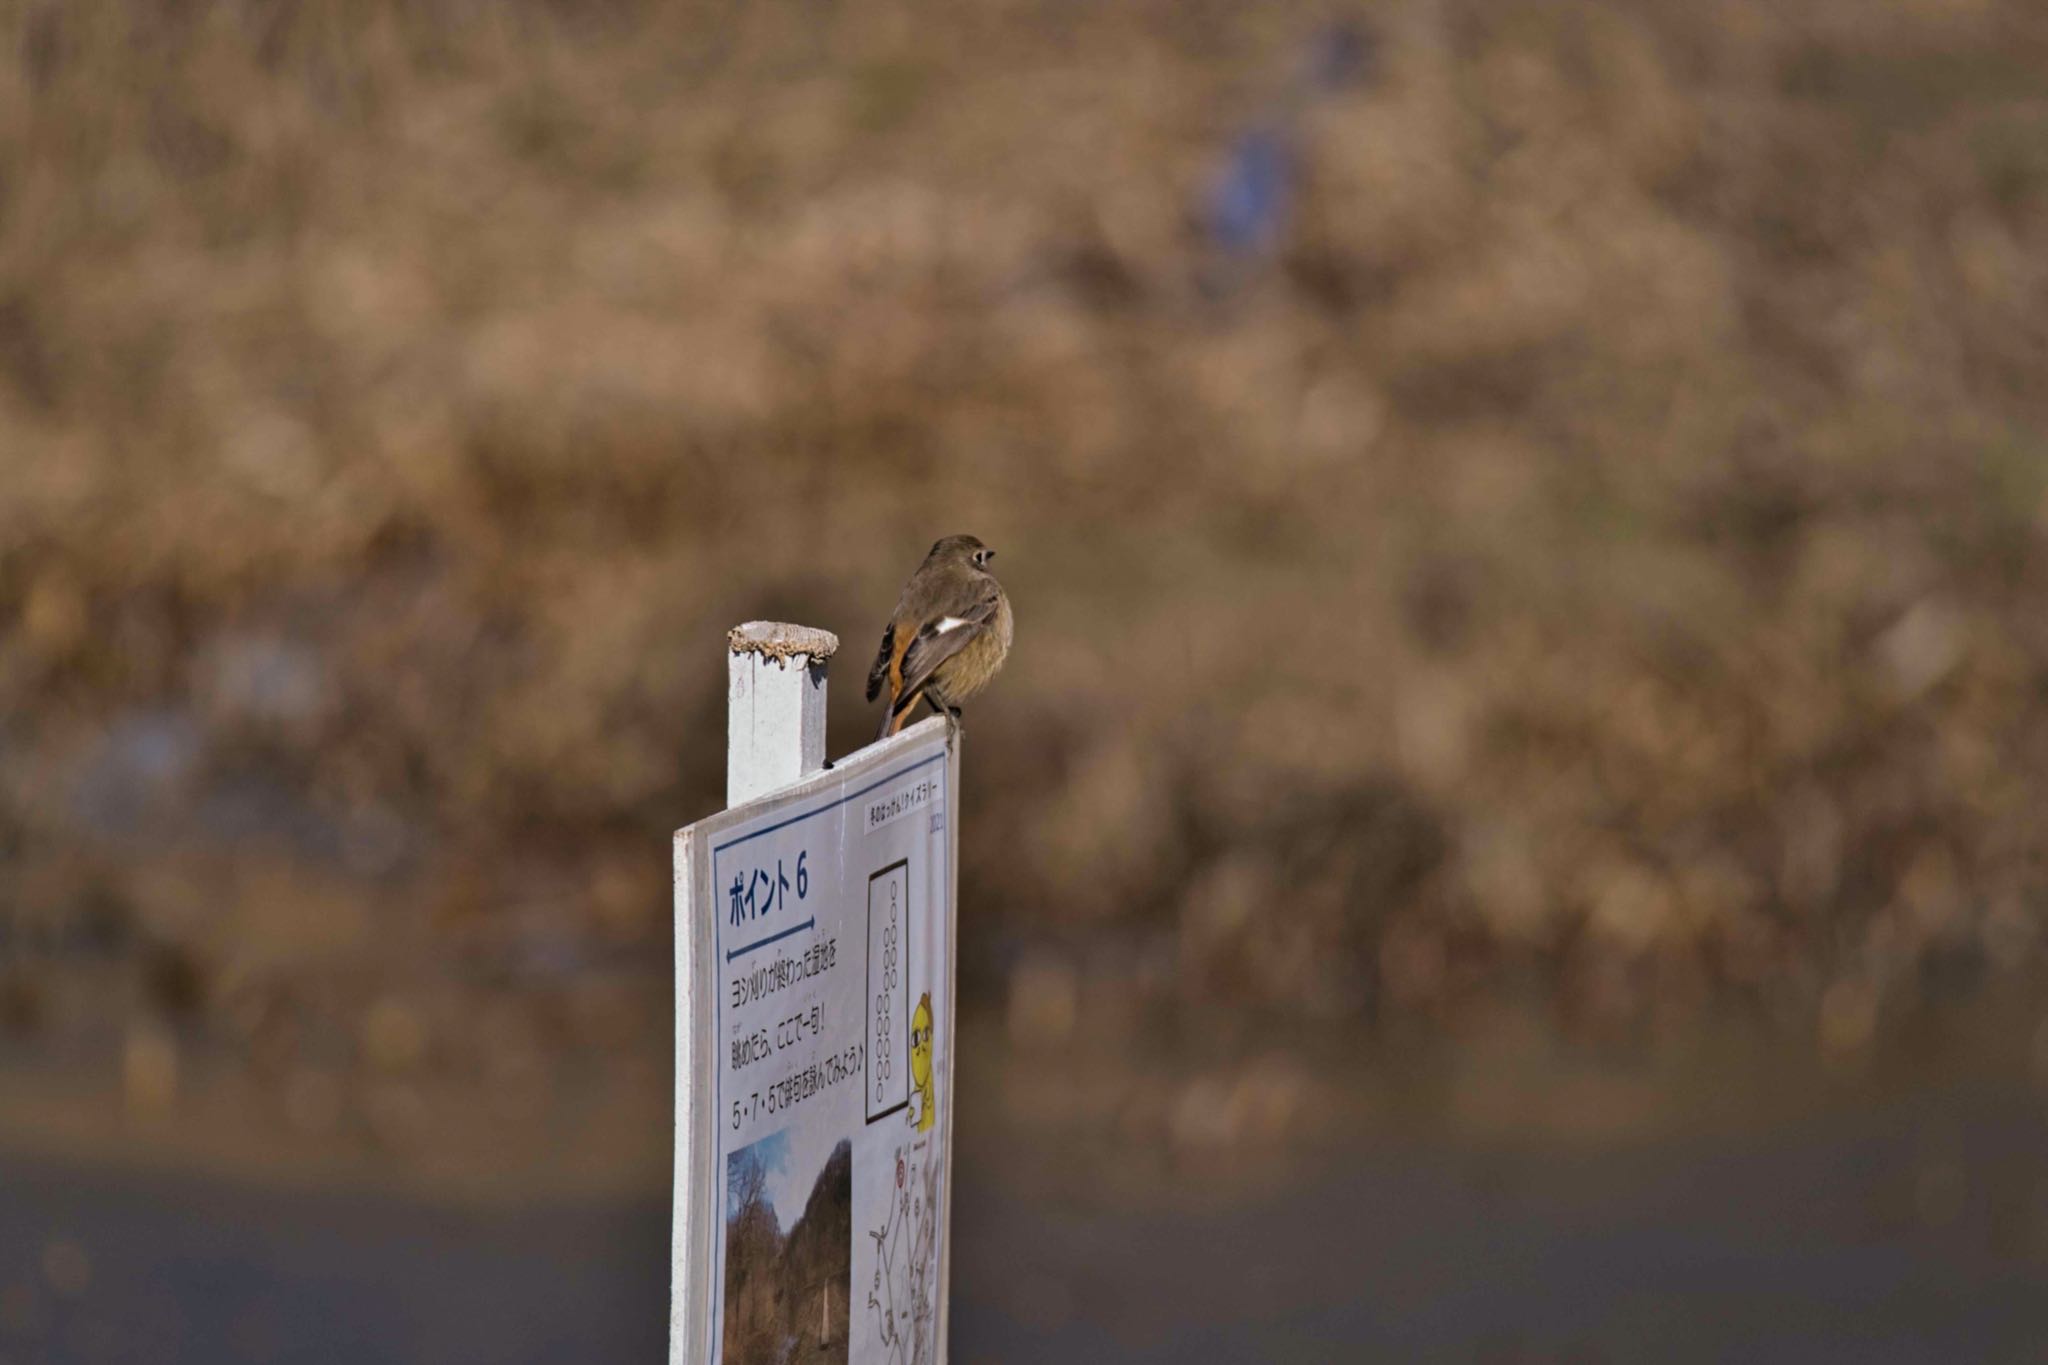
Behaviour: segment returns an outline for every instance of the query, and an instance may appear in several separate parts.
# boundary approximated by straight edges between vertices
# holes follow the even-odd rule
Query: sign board
[[[940,1365],[945,1360],[953,1058],[957,733],[935,717],[803,781],[679,831],[675,851],[678,961],[677,1150],[670,1365],[778,1365],[787,1360],[873,1365]]]

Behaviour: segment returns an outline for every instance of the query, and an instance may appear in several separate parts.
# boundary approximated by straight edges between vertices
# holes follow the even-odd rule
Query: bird
[[[867,698],[871,703],[886,690],[888,697],[877,740],[897,733],[921,700],[957,723],[963,703],[982,690],[1001,668],[1012,642],[1013,618],[1008,598],[988,567],[996,553],[973,535],[952,535],[937,541],[904,586],[885,631],[867,682]]]

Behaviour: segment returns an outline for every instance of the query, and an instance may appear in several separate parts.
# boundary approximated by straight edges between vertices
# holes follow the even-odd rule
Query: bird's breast
[[[987,629],[980,632],[936,670],[932,685],[941,700],[951,705],[959,705],[983,689],[1001,668],[1012,641],[1013,620],[1007,596],[1000,594],[994,618]]]

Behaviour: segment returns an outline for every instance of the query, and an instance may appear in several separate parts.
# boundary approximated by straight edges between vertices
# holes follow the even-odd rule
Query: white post
[[[729,706],[728,807],[737,806],[819,771],[825,761],[826,663],[838,648],[838,638],[830,632],[786,623],[750,622],[729,631]]]

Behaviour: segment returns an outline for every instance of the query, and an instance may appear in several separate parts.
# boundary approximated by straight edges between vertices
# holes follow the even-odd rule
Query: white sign
[[[678,1068],[677,1250],[671,1328],[672,1365],[779,1365],[794,1360],[858,1365],[940,1365],[944,1360],[952,1093],[955,749],[948,728],[934,718],[797,785],[697,824],[677,834]]]

